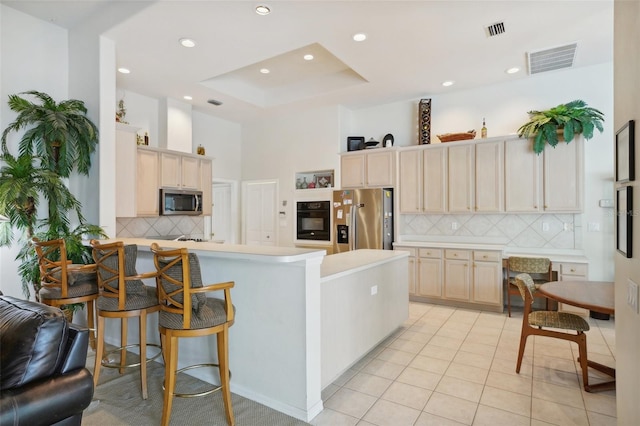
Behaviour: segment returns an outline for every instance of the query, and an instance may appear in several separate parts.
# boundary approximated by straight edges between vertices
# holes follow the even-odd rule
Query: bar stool
[[[234,286],[234,282],[226,282],[203,286],[198,257],[185,248],[175,249],[162,249],[154,242],[150,248],[154,255],[154,261],[157,271],[157,285],[160,304],[159,325],[165,362],[164,395],[162,425],[168,425],[170,420],[173,396],[184,397],[203,396],[222,389],[226,420],[229,425],[235,424],[229,385],[230,375],[228,363],[228,329],[234,322],[235,308],[232,304],[230,290]],[[201,364],[177,370],[178,360],[178,338],[214,335],[217,339],[218,364]],[[197,394],[179,394],[175,392],[176,374],[188,368],[200,367],[217,366],[220,374],[220,386]],[[224,291],[224,299],[207,298],[205,292]]]
[[[87,321],[90,332],[89,340],[91,348],[95,350],[96,344],[94,318],[94,302],[98,297],[98,286],[96,276],[96,264],[73,264],[67,258],[67,253],[64,239],[58,239],[47,241],[42,241],[34,237],[32,241],[37,255],[40,274],[41,288],[38,293],[39,301],[43,304],[60,308],[64,305],[79,303],[86,303],[87,309]]]
[[[147,346],[159,346],[146,343],[147,315],[160,310],[155,287],[145,286],[141,279],[156,277],[156,272],[140,274],[136,273],[137,245],[125,245],[120,241],[105,244],[101,244],[97,239],[89,242],[93,248],[93,256],[96,263],[98,283],[100,294],[97,301],[98,335],[94,371],[94,385],[97,386],[102,366],[110,368],[118,368],[121,375],[125,368],[140,366],[141,382],[141,390],[143,399],[148,399],[147,380],[147,362],[157,358],[161,354],[161,350],[152,358],[147,359]],[[105,317],[119,319],[121,324],[121,336],[120,347],[104,354]],[[128,318],[139,317],[139,343],[128,345],[127,334]],[[139,362],[127,364],[127,350],[131,347],[140,347]],[[115,352],[120,352],[119,362],[112,362],[108,356]]]

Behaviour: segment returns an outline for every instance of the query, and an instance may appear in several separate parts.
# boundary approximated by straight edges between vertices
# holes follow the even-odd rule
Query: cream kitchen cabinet
[[[158,182],[159,178],[159,154],[157,151],[139,147],[137,151],[137,157],[136,166],[137,170],[136,189],[136,195],[137,207],[136,216],[158,216],[159,212],[159,187]],[[130,181],[127,186],[132,186]]]
[[[199,188],[201,184],[200,175],[200,161],[197,157],[184,155],[173,151],[164,151],[160,153],[161,163],[161,187],[167,187],[185,189],[191,189],[195,190]]]
[[[541,155],[535,154],[531,147],[531,141],[526,139],[515,139],[505,142],[505,211],[510,212],[580,212],[582,208],[584,169],[583,138],[579,137],[570,143],[560,142],[555,148],[547,146]]]
[[[474,200],[474,160],[475,152],[474,145],[470,144],[464,144],[466,145],[452,146],[448,148],[448,177],[447,181],[448,203],[448,212],[453,213],[471,213]]]
[[[460,301],[466,302],[471,301],[471,251],[467,250],[445,249],[444,270],[444,297],[449,300]]]
[[[212,159],[199,158],[200,179],[198,189],[202,191],[203,194],[202,199],[203,207],[202,205],[203,215],[208,216],[212,215],[213,204],[212,193]]]
[[[446,208],[446,170],[447,152],[445,147],[429,147],[425,149],[400,150],[399,159],[399,182],[400,198],[399,203],[400,213],[444,213]]]
[[[475,144],[475,170],[474,174],[475,178],[475,189],[474,212],[492,213],[504,211],[504,141],[494,141]]]
[[[417,274],[416,271],[416,255],[417,249],[415,248],[401,246],[397,246],[393,248],[396,250],[405,251],[409,253],[408,264],[408,279],[409,295],[415,295],[416,293]]]
[[[478,303],[494,305],[502,308],[503,301],[502,300],[502,253],[499,251],[488,251],[474,250],[473,255],[473,283],[472,300]]]
[[[356,188],[385,187],[394,186],[395,180],[395,150],[387,149],[373,149],[368,151],[366,150],[341,154],[341,188]]]
[[[417,283],[416,295],[434,298],[441,298],[443,295],[443,280],[442,257],[442,250],[431,248],[418,248]]]

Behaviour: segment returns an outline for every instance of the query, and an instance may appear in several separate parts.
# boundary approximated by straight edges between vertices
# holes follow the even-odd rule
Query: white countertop
[[[123,241],[126,244],[136,244],[143,250],[148,251],[151,244],[155,242],[161,247],[172,248],[179,248],[184,247],[192,251],[197,252],[199,256],[236,259],[243,259],[275,263],[285,263],[296,262],[314,258],[322,258],[325,254],[325,250],[306,249],[290,247],[229,244],[223,244],[212,242],[178,241],[166,240],[157,240],[142,238],[114,238],[102,241],[107,242]]]
[[[408,257],[408,253],[400,251],[386,250],[361,249],[352,251],[325,256],[321,265],[321,281],[325,281],[372,267],[404,257]]]

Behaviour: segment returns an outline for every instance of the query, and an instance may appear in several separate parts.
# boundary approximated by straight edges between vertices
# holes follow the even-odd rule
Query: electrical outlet
[[[630,279],[628,279],[627,290],[627,303],[631,308],[634,313],[638,314],[638,289],[638,285]]]
[[[591,232],[599,232],[600,230],[600,223],[598,222],[589,222],[588,225],[588,231]]]
[[[550,228],[549,223],[547,222],[542,222],[542,231],[544,232],[548,232]]]
[[[378,288],[377,285],[375,285],[371,287],[371,295],[376,295],[377,293]]]
[[[453,230],[457,230],[458,228],[458,223],[456,222],[452,222],[451,225],[451,229]]]

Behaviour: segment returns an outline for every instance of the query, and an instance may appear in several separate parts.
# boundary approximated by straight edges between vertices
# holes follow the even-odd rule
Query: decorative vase
[[[303,181],[301,187],[301,189],[306,189],[308,188],[308,184],[305,176],[303,179]]]

